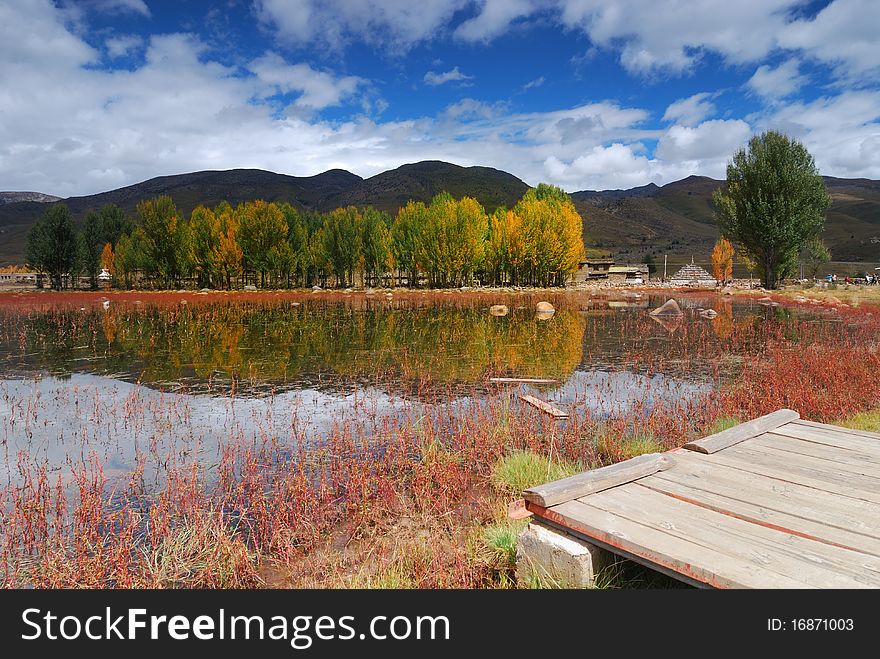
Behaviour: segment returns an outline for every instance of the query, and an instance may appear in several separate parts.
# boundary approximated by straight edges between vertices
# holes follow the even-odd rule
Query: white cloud
[[[833,0],[813,18],[798,17],[807,0],[695,0],[658,3],[654,0],[430,0],[414,3],[409,0],[254,0],[258,17],[282,40],[296,44],[320,43],[342,50],[352,42],[367,43],[400,55],[420,43],[450,38],[472,43],[487,43],[508,33],[513,26],[540,20],[583,32],[589,38],[591,54],[598,48],[618,53],[619,61],[629,73],[642,76],[691,74],[706,53],[714,53],[733,66],[756,63],[780,49],[805,60],[810,59],[834,67],[837,77],[850,81],[880,68],[880,15],[875,0]]]
[[[717,175],[724,171],[719,166],[731,157],[735,151],[747,142],[752,132],[750,126],[745,121],[737,120],[711,120],[692,127],[677,125],[671,126],[659,140],[655,153],[657,159],[673,162],[699,161],[704,170],[713,172],[706,175]]]
[[[541,6],[541,0],[478,0],[479,12],[476,16],[460,24],[453,34],[456,38],[469,42],[487,42],[499,36],[507,31],[512,23],[518,19],[529,16]]]
[[[642,147],[615,143],[608,146],[594,146],[586,153],[568,162],[564,162],[555,156],[549,156],[544,162],[546,177],[554,181],[579,188],[588,180],[587,189],[627,188],[642,184],[654,177],[656,167],[647,156],[635,153]]]
[[[815,158],[817,166],[822,173],[830,176],[880,178],[880,91],[848,91],[832,97],[823,97],[809,103],[797,101],[778,108],[758,121],[758,126],[763,130],[772,128],[785,132],[802,141]]]
[[[431,40],[444,34],[455,12],[467,6],[469,0],[421,0],[417,3],[409,0],[255,0],[257,14],[264,23],[273,27],[281,39],[299,44],[319,42],[340,50],[352,40],[389,47],[393,50],[404,52],[419,42]]]
[[[689,126],[696,124],[715,113],[715,107],[710,99],[714,96],[707,92],[702,92],[689,97],[678,100],[668,106],[663,116],[663,121],[670,121]]]
[[[300,92],[300,96],[294,101],[294,107],[314,110],[339,105],[357,92],[359,87],[366,83],[364,79],[354,76],[336,77],[329,73],[315,70],[306,63],[289,64],[277,53],[269,52],[250,63],[248,67],[266,87],[263,91],[263,96],[271,96],[278,93]]]
[[[466,98],[446,107],[444,113],[447,117],[458,120],[479,119],[491,119],[499,116],[507,109],[504,103],[489,104],[470,98]]]
[[[143,43],[143,38],[138,35],[133,35],[128,34],[124,35],[117,35],[109,37],[105,42],[105,46],[110,57],[115,58],[123,57],[136,50],[142,47]]]
[[[880,91],[847,91],[809,103],[779,103],[755,118],[705,121],[707,97],[679,105],[667,118],[675,123],[664,130],[648,123],[654,113],[642,107],[626,107],[610,99],[546,112],[517,112],[509,106],[473,98],[461,100],[435,115],[386,122],[361,113],[326,121],[311,112],[278,113],[277,94],[294,94],[293,109],[362,103],[383,104],[370,95],[370,82],[282,59],[271,51],[245,65],[253,74],[211,60],[211,50],[190,34],[157,35],[145,40],[145,63],[133,69],[108,70],[94,66],[100,54],[64,27],[60,12],[47,0],[0,4],[0,180],[6,189],[33,189],[65,196],[98,192],[169,173],[252,166],[305,177],[338,166],[366,177],[403,163],[431,159],[502,168],[533,184],[546,179],[569,190],[613,188],[668,182],[693,173],[722,176],[725,162],[753,130],[782,129],[805,142],[825,174],[880,177]]]
[[[434,86],[438,86],[450,82],[463,81],[473,79],[474,76],[467,75],[461,72],[458,66],[456,66],[451,70],[443,73],[427,72],[424,76],[424,81],[427,85]]]
[[[537,78],[530,81],[523,86],[523,91],[535,88],[541,87],[545,82],[545,77],[541,76]]]
[[[111,13],[135,13],[148,17],[152,14],[144,0],[89,0],[88,3],[99,11]]]
[[[870,73],[876,74],[880,68],[880,8],[875,0],[835,0],[821,11],[813,20],[800,20],[789,25],[779,34],[779,44],[785,48],[802,50],[807,56],[836,66],[838,75],[847,80]]]
[[[594,44],[606,48],[620,48],[620,62],[630,73],[649,74],[662,71],[679,74],[689,71],[699,59],[704,50],[717,52],[732,64],[754,61],[766,55],[775,46],[775,35],[786,23],[786,11],[799,4],[801,0],[694,0],[659,5],[655,0],[617,0],[612,3],[602,0],[560,0],[562,22],[569,27],[583,29]]]
[[[773,101],[787,97],[795,93],[808,82],[808,78],[800,73],[800,62],[796,59],[791,59],[784,62],[775,68],[765,65],[759,66],[754,74],[746,84],[750,90],[769,101]]]

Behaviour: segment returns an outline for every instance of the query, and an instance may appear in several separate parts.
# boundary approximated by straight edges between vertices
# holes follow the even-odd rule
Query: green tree
[[[69,273],[74,264],[76,255],[76,239],[69,209],[63,204],[54,204],[48,208],[41,219],[32,226],[28,234],[26,248],[26,258],[29,266],[49,275],[52,287],[59,291],[62,287],[64,275]]]
[[[142,263],[149,274],[157,275],[166,288],[178,282],[184,268],[185,233],[181,225],[176,207],[170,196],[164,195],[156,198],[139,202],[137,208],[143,233],[145,255]]]
[[[192,212],[189,223],[188,238],[189,260],[200,287],[210,286],[212,281],[219,273],[219,269],[216,257],[217,249],[220,239],[220,224],[213,211],[203,206],[198,206]]]
[[[407,276],[408,286],[412,288],[419,286],[419,268],[418,253],[420,248],[422,231],[427,224],[428,211],[424,203],[411,201],[399,210],[391,230],[391,247],[396,269]]]
[[[307,268],[308,230],[304,217],[289,202],[278,205],[288,226],[287,240],[289,251],[287,255],[287,286],[291,286],[291,276],[295,279],[305,278],[304,269]]]
[[[374,285],[389,269],[392,261],[391,256],[391,235],[389,230],[390,218],[386,213],[379,212],[372,207],[368,207],[363,211],[361,229],[361,239],[364,274],[367,285]]]
[[[97,289],[97,277],[100,264],[101,251],[104,243],[101,216],[95,212],[89,212],[77,237],[77,250],[78,270],[89,277],[89,283],[92,290]]]
[[[360,260],[361,254],[361,230],[362,216],[354,206],[336,209],[326,215],[323,227],[324,246],[327,258],[332,265],[336,278],[337,286],[352,285],[354,271]]]
[[[240,204],[235,210],[238,227],[237,239],[243,253],[244,269],[260,273],[260,287],[266,286],[266,274],[272,271],[275,264],[273,252],[277,253],[281,244],[287,241],[288,228],[284,215],[277,204],[258,201]]]
[[[108,204],[101,208],[98,214],[100,218],[101,241],[104,243],[110,243],[114,250],[121,236],[129,234],[134,230],[134,222],[125,213],[122,209],[113,204]]]
[[[771,131],[752,138],[747,149],[738,150],[727,167],[727,188],[714,191],[713,198],[722,235],[740,244],[757,264],[765,287],[775,289],[783,278],[791,273],[796,266],[798,254],[808,241],[820,235],[824,227],[826,210],[831,201],[811,155],[801,143],[781,133]]]
[[[804,253],[810,278],[815,278],[821,268],[831,260],[831,253],[825,243],[819,237],[815,237],[807,242],[804,249]]]
[[[117,243],[114,259],[117,275],[121,277],[125,288],[132,288],[135,276],[140,272],[151,270],[152,266],[149,262],[147,239],[141,227],[137,227],[129,234],[122,234]]]

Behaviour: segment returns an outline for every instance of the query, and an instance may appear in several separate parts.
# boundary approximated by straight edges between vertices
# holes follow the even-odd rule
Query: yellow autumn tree
[[[530,189],[512,210],[521,219],[524,260],[524,267],[519,276],[526,283],[538,285],[563,284],[567,276],[577,268],[585,253],[582,236],[583,221],[567,194],[558,187],[540,183],[537,188]]]
[[[231,289],[231,281],[233,277],[238,277],[242,270],[243,252],[237,241],[238,224],[236,215],[230,205],[224,202],[215,209],[213,214],[217,225],[217,242],[213,249],[212,259],[214,266],[224,282],[227,289]]]
[[[714,278],[723,284],[731,280],[732,276],[732,272],[733,258],[735,250],[731,242],[723,237],[718,240],[713,249],[711,257]]]
[[[101,254],[100,261],[101,268],[105,270],[112,275],[115,274],[115,255],[111,244],[108,241],[104,246]]]

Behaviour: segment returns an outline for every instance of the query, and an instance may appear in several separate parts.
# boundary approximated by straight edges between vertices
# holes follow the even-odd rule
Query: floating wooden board
[[[547,507],[624,484],[655,473],[668,467],[670,462],[661,453],[643,455],[618,463],[565,478],[526,490],[523,495],[526,500],[543,507]]]
[[[530,395],[521,395],[519,399],[533,406],[556,419],[565,419],[569,417],[568,413],[560,409],[545,401],[536,398]]]
[[[490,382],[501,384],[552,384],[557,383],[557,380],[552,379],[530,378],[518,378],[498,377],[490,378]]]

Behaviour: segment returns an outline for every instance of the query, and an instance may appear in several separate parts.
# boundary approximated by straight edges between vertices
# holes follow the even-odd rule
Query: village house
[[[649,268],[647,264],[625,264],[623,265],[617,265],[609,267],[608,277],[609,281],[614,284],[641,284],[647,282],[649,278]]]
[[[603,279],[608,277],[609,270],[614,264],[614,260],[609,258],[597,258],[593,259],[587,259],[580,262],[578,270],[573,275],[573,283],[582,283],[594,279]]]

